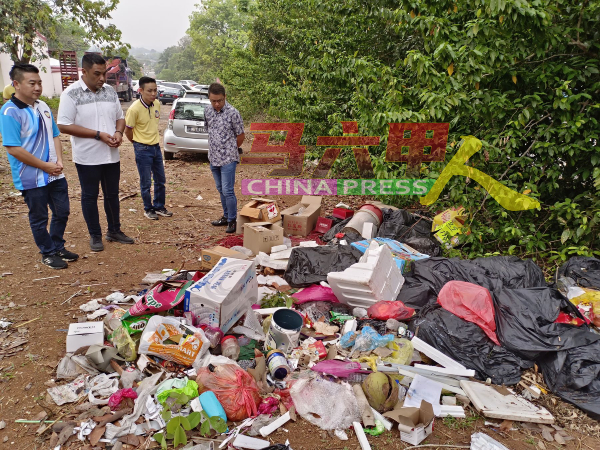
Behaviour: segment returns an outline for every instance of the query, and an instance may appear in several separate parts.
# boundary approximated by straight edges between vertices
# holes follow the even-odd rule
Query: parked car
[[[198,85],[200,84],[193,86],[193,89],[198,91],[207,93],[208,95],[208,91],[209,85]]]
[[[208,94],[209,93],[198,90],[190,90],[185,92],[184,98],[191,98],[204,99],[208,100]]]
[[[174,103],[169,116],[168,126],[164,133],[163,147],[165,160],[169,160],[173,159],[175,153],[183,151],[185,152],[208,153],[209,146],[208,141],[208,132],[204,114],[204,110],[210,106],[210,101],[196,98],[183,98],[177,99]]]
[[[181,80],[177,83],[179,83],[185,86],[187,85],[188,86],[191,88],[199,84],[192,80]]]
[[[182,89],[173,88],[167,87],[163,87],[158,93],[158,97],[159,101],[163,104],[172,103],[177,99],[183,97],[186,92]]]
[[[160,83],[160,86],[168,88],[175,88],[181,90],[186,90],[182,84],[178,83],[170,82],[166,82],[166,81]]]

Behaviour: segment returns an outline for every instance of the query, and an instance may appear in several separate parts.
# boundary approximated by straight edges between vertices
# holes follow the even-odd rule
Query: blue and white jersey
[[[45,162],[58,162],[53,138],[59,136],[60,132],[54,120],[51,110],[45,102],[39,100],[32,106],[21,101],[14,96],[0,110],[0,133],[2,137],[2,142],[5,147],[21,147],[39,159]],[[52,176],[40,169],[23,163],[8,153],[8,159],[10,163],[15,188],[19,190],[25,190],[45,186],[52,181],[64,177],[63,173],[57,177]]]

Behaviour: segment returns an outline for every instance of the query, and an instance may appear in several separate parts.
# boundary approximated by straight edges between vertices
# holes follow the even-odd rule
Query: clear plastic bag
[[[357,351],[362,352],[371,351],[379,347],[385,346],[390,342],[394,340],[394,337],[391,333],[383,336],[379,335],[374,329],[369,326],[366,326],[361,329],[360,333],[356,332],[349,332],[342,336],[340,340],[340,345],[343,347],[353,347],[350,357],[352,357],[352,354]]]
[[[361,422],[361,416],[354,392],[348,383],[337,384],[317,376],[298,380],[292,387],[290,391],[296,410],[302,418],[324,430],[348,429],[354,421]]]

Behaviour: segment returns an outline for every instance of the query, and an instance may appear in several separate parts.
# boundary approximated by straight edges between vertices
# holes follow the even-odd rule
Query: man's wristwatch
[[[101,141],[100,136],[100,131],[97,131],[95,137],[95,139],[99,141],[100,139]]]

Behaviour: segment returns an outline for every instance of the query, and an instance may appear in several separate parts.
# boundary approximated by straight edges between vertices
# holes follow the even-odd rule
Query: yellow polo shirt
[[[6,101],[10,100],[12,95],[16,92],[15,89],[12,84],[8,84],[3,90],[3,99]]]
[[[160,102],[156,99],[151,105],[147,105],[142,99],[138,99],[130,106],[126,113],[125,120],[126,126],[133,130],[133,141],[147,145],[154,145],[159,143],[159,136]]]

